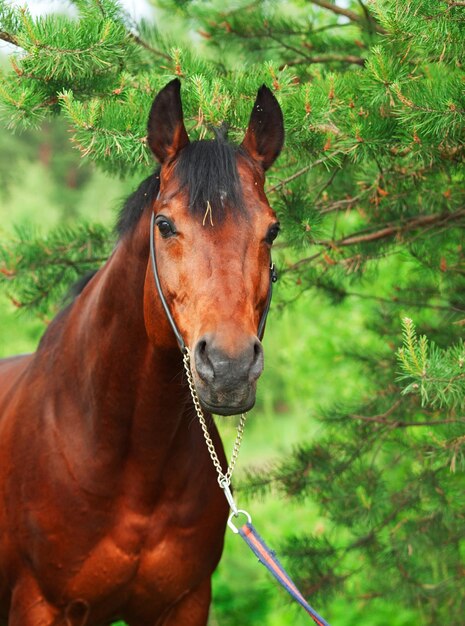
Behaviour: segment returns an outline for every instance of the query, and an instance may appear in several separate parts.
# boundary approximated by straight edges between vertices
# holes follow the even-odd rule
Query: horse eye
[[[267,243],[271,245],[277,237],[280,231],[280,227],[279,223],[272,225],[268,230],[268,232],[265,239]]]
[[[166,218],[160,216],[156,220],[156,224],[162,237],[167,238],[172,236],[176,234],[175,226]]]

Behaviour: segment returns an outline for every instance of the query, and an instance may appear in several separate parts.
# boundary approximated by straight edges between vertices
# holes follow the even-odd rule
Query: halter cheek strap
[[[179,330],[178,329],[167,303],[162,290],[157,267],[155,248],[154,225],[155,216],[153,212],[152,213],[150,231],[150,251],[152,267],[153,272],[158,293],[166,315],[174,333],[181,351],[184,355],[186,351],[186,346]]]
[[[156,286],[163,308],[174,333],[182,354],[186,352],[187,348],[182,336],[171,313],[170,309],[163,293],[157,267],[154,230],[155,222],[155,215],[152,213],[150,229],[150,252],[152,268]],[[277,281],[278,277],[274,263],[270,261],[270,278],[266,304],[259,323],[257,333],[258,338],[262,340],[267,317],[270,308],[272,296],[272,290],[273,284]]]
[[[271,303],[272,298],[272,294],[273,284],[277,282],[278,276],[276,268],[274,264],[270,258],[270,278],[268,291],[267,298],[264,310],[262,314],[258,328],[257,335],[261,342],[263,338],[266,321],[269,311]]]

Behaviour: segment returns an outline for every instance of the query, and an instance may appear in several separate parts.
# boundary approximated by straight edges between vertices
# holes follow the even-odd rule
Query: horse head
[[[154,313],[160,310],[160,299],[165,299],[165,309],[179,335],[178,341],[190,349],[192,373],[199,398],[204,408],[217,414],[230,415],[247,411],[254,405],[257,381],[263,369],[263,351],[259,329],[264,323],[271,286],[271,246],[279,231],[279,223],[267,200],[264,190],[265,172],[279,155],[284,140],[283,119],[279,104],[269,89],[263,86],[259,89],[244,139],[239,146],[231,145],[219,131],[215,140],[190,142],[184,123],[179,80],[173,80],[155,98],[148,118],[148,144],[161,166],[159,193],[153,205],[152,230],[154,266],[148,269],[144,289],[144,315],[148,335],[155,340],[160,332],[159,316]],[[173,344],[175,334],[171,333],[169,341]],[[155,277],[159,284],[159,292],[155,288]]]

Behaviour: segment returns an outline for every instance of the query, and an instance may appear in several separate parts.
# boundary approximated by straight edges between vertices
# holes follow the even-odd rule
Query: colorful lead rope
[[[328,622],[316,612],[304,597],[277,558],[275,552],[269,548],[252,524],[250,514],[246,511],[242,509],[238,509],[231,492],[229,485],[220,483],[232,511],[228,520],[228,525],[233,532],[240,535],[258,559],[291,596],[304,608],[318,626],[330,626]],[[239,528],[233,523],[233,519],[238,517],[241,513],[247,517],[247,522]]]
[[[328,622],[315,611],[306,600],[296,586],[279,561],[272,550],[267,546],[254,527],[249,521],[241,527],[237,529],[237,531],[260,561],[293,598],[304,608],[318,626],[329,626]]]

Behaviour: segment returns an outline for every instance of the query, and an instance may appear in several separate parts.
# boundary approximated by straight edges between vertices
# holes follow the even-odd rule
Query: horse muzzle
[[[210,412],[221,415],[234,415],[249,411],[255,405],[256,385],[257,381],[263,370],[263,349],[261,343],[255,336],[242,343],[242,349],[233,356],[218,345],[213,335],[204,335],[197,343],[194,350],[193,369],[195,383],[199,399],[204,408]]]

